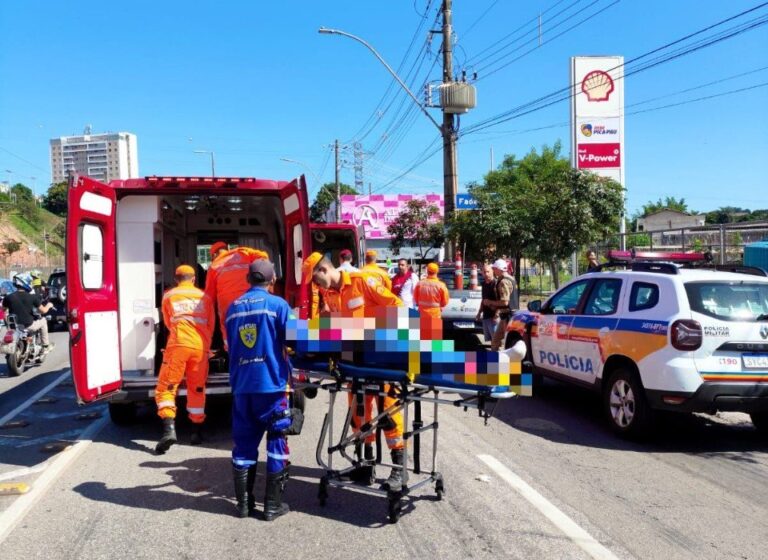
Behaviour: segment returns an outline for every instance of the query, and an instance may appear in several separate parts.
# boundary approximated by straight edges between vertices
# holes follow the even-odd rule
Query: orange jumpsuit
[[[388,274],[380,267],[376,263],[366,264],[360,271],[371,274],[381,279],[384,286],[390,291],[392,290],[392,283],[390,278]]]
[[[381,284],[378,279],[364,271],[358,272],[351,272],[341,271],[341,284],[339,290],[331,288],[323,291],[323,298],[330,311],[339,311],[347,313],[353,317],[364,317],[366,308],[384,306],[403,306],[402,301]],[[392,450],[403,449],[404,445],[403,435],[404,425],[402,411],[390,415],[397,427],[385,431],[385,436],[388,448]],[[370,422],[373,417],[372,410],[374,395],[366,395],[364,408],[365,412],[365,423]],[[395,403],[395,399],[388,396],[384,398],[384,407],[388,408]],[[361,426],[360,417],[353,413],[353,425],[357,430]],[[376,437],[372,434],[366,438],[366,444],[373,444]],[[355,407],[354,395],[349,394],[349,405]],[[384,391],[389,392],[389,386],[385,384]]]
[[[187,398],[187,410],[190,420],[194,423],[202,423],[205,418],[205,388],[208,372],[208,355],[215,318],[212,300],[202,291],[194,286],[192,282],[183,281],[178,286],[167,291],[164,295],[162,302],[163,321],[170,333],[166,346],[155,392],[155,400],[160,418],[176,418],[176,406],[175,399],[179,385],[186,374]]]
[[[427,315],[437,319],[441,319],[441,309],[448,305],[450,298],[449,292],[444,282],[433,276],[428,276],[426,279],[419,282],[414,289],[414,303],[422,316]]]
[[[268,254],[263,251],[246,247],[239,247],[221,254],[211,264],[207,274],[205,292],[216,304],[222,335],[226,344],[226,329],[224,325],[227,310],[234,300],[251,288],[247,280],[248,269],[251,262],[255,260],[268,258]]]

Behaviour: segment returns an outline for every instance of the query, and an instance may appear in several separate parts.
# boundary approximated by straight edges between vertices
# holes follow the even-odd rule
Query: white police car
[[[650,429],[656,410],[690,412],[739,411],[749,413],[756,428],[768,433],[768,278],[763,270],[740,267],[689,267],[657,259],[693,262],[702,258],[699,254],[664,254],[613,252],[609,256],[625,261],[626,270],[616,269],[585,274],[571,281],[543,303],[537,301],[529,303],[529,310],[516,313],[510,322],[507,348],[522,338],[527,344],[527,356],[534,366],[534,384],[544,375],[602,391],[604,412],[612,428],[620,434],[641,435]]]

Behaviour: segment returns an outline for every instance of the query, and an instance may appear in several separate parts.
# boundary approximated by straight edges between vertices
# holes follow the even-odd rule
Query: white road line
[[[482,454],[477,457],[491,468],[495,473],[513,488],[568,537],[591,557],[597,560],[619,560],[609,549],[602,545],[568,516],[493,456]]]
[[[0,420],[0,425],[4,424],[13,418],[60,383],[71,374],[68,369],[52,382],[4,416]]]
[[[109,416],[104,416],[96,421],[86,428],[73,446],[61,452],[58,457],[50,463],[49,467],[34,481],[32,490],[16,499],[13,504],[0,514],[0,546],[16,526],[30,510],[39,498],[43,496],[48,489],[65,470],[71,464],[83,453],[92,440],[109,420]]]

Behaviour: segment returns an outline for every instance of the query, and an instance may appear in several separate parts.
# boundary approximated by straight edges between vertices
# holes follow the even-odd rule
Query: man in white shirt
[[[414,301],[413,296],[415,287],[418,282],[418,277],[410,268],[406,259],[398,259],[398,271],[392,279],[392,292],[400,298],[405,306],[410,308],[414,308]]]
[[[358,268],[352,265],[353,255],[350,249],[342,249],[339,253],[340,266],[336,270],[351,272],[357,272],[360,270]]]

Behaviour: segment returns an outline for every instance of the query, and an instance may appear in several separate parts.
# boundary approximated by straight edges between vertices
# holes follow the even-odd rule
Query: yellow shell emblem
[[[239,330],[240,339],[247,348],[252,349],[255,345],[257,337],[257,330],[255,325],[251,324],[243,325]]]

